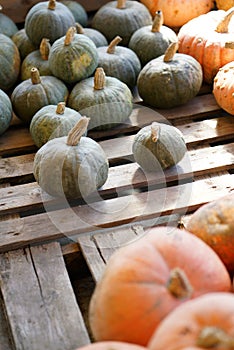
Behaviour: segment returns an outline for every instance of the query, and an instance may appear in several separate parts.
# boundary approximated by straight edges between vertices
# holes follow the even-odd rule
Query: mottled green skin
[[[152,32],[152,26],[145,26],[141,28],[134,32],[131,38],[129,43],[129,47],[136,53],[140,60],[142,65],[143,66],[151,60],[160,56],[164,54],[170,43],[177,41],[177,37],[175,32],[170,28],[165,26],[161,26],[160,31],[156,32]]]
[[[109,166],[107,158],[101,146],[95,141],[88,137],[82,137],[77,146],[69,146],[66,144],[67,136],[64,137],[56,138],[49,141],[40,148],[37,152],[34,159],[34,168],[33,170],[36,181],[40,184],[41,188],[51,195],[57,197],[76,198],[81,196],[84,198],[98,189],[107,181]]]
[[[152,142],[151,131],[151,125],[147,126],[143,128],[135,135],[132,148],[133,153],[135,160],[145,171],[154,172],[160,171],[173,166],[177,164],[184,156],[187,150],[185,142],[182,135],[178,129],[173,126],[165,124],[161,124],[157,123],[160,127],[159,134],[157,142]]]
[[[8,128],[10,125],[12,118],[13,113],[12,112],[12,106],[11,101],[7,94],[2,90],[0,90],[0,135],[4,133]]]
[[[49,61],[42,58],[40,51],[41,50],[35,50],[26,56],[23,61],[21,65],[21,72],[20,74],[21,80],[26,80],[30,78],[31,76],[31,68],[35,67],[39,70],[40,76],[47,75],[53,75],[49,67]]]
[[[18,30],[18,28],[17,26],[11,18],[2,13],[0,13],[0,33],[4,34],[9,37],[11,38]]]
[[[18,48],[12,40],[12,39],[7,36],[3,34],[0,34],[0,89],[7,91],[11,89],[13,87],[17,80],[20,72],[21,60]]]
[[[128,86],[116,78],[106,76],[106,81],[104,89],[100,90],[93,89],[94,81],[93,77],[88,78],[76,84],[70,93],[67,105],[72,108],[80,112],[81,114],[90,118],[89,129],[105,130],[117,126],[127,120],[131,113],[133,108],[132,101],[132,95]]]
[[[139,74],[141,70],[141,64],[139,59],[135,52],[130,49],[126,47],[121,47],[116,46],[114,53],[107,53],[107,46],[97,48],[99,58],[98,61],[98,66],[103,68],[107,76],[111,76],[116,78],[127,84],[130,89],[133,89],[136,85],[137,79]]]
[[[74,17],[76,22],[77,22],[84,27],[86,27],[88,24],[88,15],[85,9],[81,4],[76,1],[70,0],[63,0],[60,2],[67,6],[72,13]]]
[[[74,127],[81,117],[80,113],[70,108],[66,107],[63,114],[56,113],[57,105],[49,105],[41,108],[33,117],[30,124],[30,133],[35,144],[39,148],[43,146],[48,140],[58,137],[67,136],[70,130]]]
[[[124,46],[128,46],[129,41],[133,33],[138,29],[144,26],[152,24],[152,17],[148,9],[144,5],[137,1],[130,1],[126,0],[126,7],[122,9],[117,8],[117,1],[110,1],[106,4],[99,8],[92,20],[91,26],[99,31],[107,38],[108,42],[112,41],[118,34],[122,39],[120,44]]]
[[[200,89],[202,84],[203,78],[202,68],[198,61],[189,55],[176,53],[171,61],[167,62],[163,62],[164,55],[161,56],[152,60],[145,65],[139,74],[137,84],[139,94],[143,101],[150,106],[158,108],[170,108],[184,104],[196,96]]]
[[[30,53],[36,50],[37,50],[36,46],[32,44],[26,33],[24,28],[16,32],[11,38],[16,45],[19,51],[21,59],[21,61]]]
[[[54,76],[62,80],[68,84],[73,84],[92,75],[97,67],[98,62],[98,58],[97,49],[93,41],[86,36],[82,34],[75,34],[73,39],[70,45],[64,45],[65,35],[59,39],[55,41],[51,47],[49,55],[49,66]]]
[[[24,27],[27,35],[32,43],[38,48],[39,48],[42,39],[45,38],[49,39],[51,44],[56,40],[66,34],[67,31],[70,27],[75,25],[75,20],[73,15],[71,11],[63,4],[59,2],[56,2],[56,6],[54,10],[48,9],[48,1],[41,1],[43,2],[36,3],[28,12],[25,19],[25,23]]]
[[[32,118],[37,111],[43,107],[51,104],[56,105],[60,102],[66,101],[68,97],[69,92],[65,84],[60,80],[55,77],[51,76],[41,76],[41,82],[37,84],[32,84],[31,79],[25,80],[16,86],[12,93],[11,98],[13,109],[17,117],[27,124],[30,124]]]

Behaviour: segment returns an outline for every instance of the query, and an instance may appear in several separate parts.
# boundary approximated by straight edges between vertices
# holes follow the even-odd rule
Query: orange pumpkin
[[[216,5],[218,9],[227,10],[234,6],[234,0],[216,0]]]
[[[211,291],[231,291],[230,277],[224,265],[214,251],[200,239],[186,231],[171,227],[155,227],[143,236],[116,251],[111,257],[107,264],[104,274],[97,284],[90,302],[89,313],[89,322],[95,341],[113,340],[129,342],[145,346],[156,328],[165,316],[175,308],[189,299]]]
[[[234,23],[231,19],[234,13],[234,7],[232,9],[226,12],[222,10],[212,11],[206,14],[204,14],[193,19],[181,27],[178,33],[178,39],[179,45],[178,52],[193,56],[201,65],[203,69],[204,81],[209,84],[213,84],[213,79],[221,67],[234,60],[234,49],[227,47],[226,43],[233,41],[234,31]]]
[[[193,18],[206,13],[212,9],[214,5],[214,0],[185,0],[187,1],[181,0],[140,0],[149,10],[153,16],[155,16],[155,12],[159,10],[163,12],[164,16],[164,25],[171,27],[180,27],[186,23]]]
[[[201,239],[213,249],[219,256],[227,268],[229,272],[234,272],[234,193],[231,193],[214,201],[208,203],[202,206],[192,214],[186,225],[186,229]]]
[[[171,312],[161,323],[149,341],[148,348],[151,350],[155,350],[208,349],[230,350],[233,349],[234,343],[234,295],[231,293],[211,293],[198,297],[194,300],[190,300]]]
[[[125,342],[111,341],[105,341],[101,342],[96,342],[89,344],[88,344],[77,349],[78,350],[148,350],[144,347],[136,344],[127,343]]]

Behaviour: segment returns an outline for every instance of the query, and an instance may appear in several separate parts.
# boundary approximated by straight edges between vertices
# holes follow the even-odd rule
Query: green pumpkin
[[[49,67],[49,63],[48,59],[50,50],[50,44],[48,39],[44,38],[43,38],[41,42],[40,47],[39,49],[32,52],[26,56],[21,65],[21,80],[26,80],[30,78],[31,76],[31,70],[34,66],[35,67],[39,70],[40,75],[53,75]]]
[[[2,13],[0,13],[0,33],[5,35],[11,38],[18,30],[18,28],[17,26],[11,18],[6,15]],[[2,6],[0,4],[0,11],[2,10]]]
[[[120,46],[116,46],[123,40],[118,35],[108,46],[104,46],[97,48],[98,56],[98,66],[103,68],[107,76],[111,76],[116,78],[127,84],[130,89],[133,89],[136,85],[138,76],[141,70],[141,64],[139,59],[135,52],[130,49],[126,47]]]
[[[18,48],[12,40],[12,39],[7,36],[4,34],[0,34],[0,89],[7,91],[11,89],[13,87],[17,80],[20,72],[21,60]]]
[[[30,124],[30,133],[35,144],[39,148],[41,147],[52,138],[67,136],[69,132],[81,118],[81,114],[76,111],[65,106],[65,102],[60,102],[56,105],[48,105],[41,108],[33,117]]]
[[[78,34],[83,34],[93,41],[96,47],[105,46],[109,45],[108,44],[108,42],[104,35],[96,29],[87,27],[87,28],[82,27],[79,23],[76,23],[76,30]]]
[[[54,0],[47,1],[42,1],[37,3],[31,7],[26,16],[24,25],[26,33],[32,43],[38,48],[39,48],[42,39],[45,38],[49,39],[51,44],[56,40],[62,36],[65,35],[69,27],[75,25],[75,20],[73,15],[71,11],[63,4]]]
[[[155,172],[166,169],[175,165],[180,162],[185,155],[187,150],[185,142],[182,134],[176,127],[169,125],[161,123],[153,122],[152,124],[144,127],[135,135],[133,142],[132,149],[135,161],[138,163],[143,170],[151,172]]]
[[[0,135],[4,133],[9,127],[12,119],[13,114],[11,101],[8,95],[2,90],[0,90]]]
[[[92,75],[97,67],[98,62],[98,58],[97,49],[95,45],[92,40],[82,34],[76,34],[76,27],[70,27],[66,34],[66,35],[55,41],[51,47],[49,55],[49,66],[54,76],[60,79],[68,84],[73,84]]]
[[[84,27],[86,27],[88,24],[88,15],[85,9],[79,2],[72,0],[63,0],[60,2],[67,6],[72,13],[76,22],[77,22]]]
[[[158,108],[170,108],[185,104],[197,95],[201,87],[203,79],[202,69],[200,63],[190,55],[175,53],[178,47],[178,43],[171,43],[164,55],[158,57],[152,60],[145,65],[139,74],[137,82],[138,94],[147,105]]]
[[[26,124],[30,124],[32,118],[37,111],[46,105],[53,104],[57,105],[58,103],[63,101],[66,102],[69,93],[67,87],[62,81],[55,77],[51,76],[40,76],[39,71],[35,67],[31,69],[31,77],[32,78],[25,80],[16,86],[12,93],[11,98],[13,109],[17,117],[22,120]]]
[[[44,191],[55,197],[64,197],[70,199],[80,197],[85,198],[96,191],[107,181],[109,166],[107,158],[101,146],[94,140],[86,136],[82,136],[87,129],[88,118],[82,117],[72,130],[69,132],[68,136],[61,137],[50,140],[39,149],[35,155],[34,162],[33,172],[36,180]]]
[[[32,43],[28,37],[26,33],[24,28],[19,30],[11,37],[11,38],[16,45],[19,51],[21,59],[21,61],[30,53],[33,51],[37,50],[37,47],[34,45]]]
[[[132,103],[132,96],[131,91],[126,84],[122,82],[117,78],[106,76],[103,68],[99,67],[96,70],[94,77],[87,78],[76,84],[71,91],[68,100],[68,105],[69,107],[78,111],[83,115],[85,115],[90,118],[89,129],[104,130],[117,126],[121,123],[125,122],[131,114],[133,106]]]
[[[124,46],[128,46],[129,41],[133,33],[138,29],[144,26],[152,24],[152,18],[150,13],[148,9],[144,5],[137,1],[123,0],[116,1],[108,1],[105,5],[101,6],[94,16],[91,23],[92,28],[96,29],[102,33],[106,37],[109,43],[111,41],[118,35],[123,39],[121,44]]]
[[[141,28],[134,32],[129,42],[129,46],[128,47],[134,51],[140,59],[142,66],[143,66],[151,60],[160,56],[163,55],[170,44],[177,41],[177,36],[175,32],[170,28],[161,24],[163,24],[163,15],[161,11],[158,11],[154,18],[153,25],[145,26]]]

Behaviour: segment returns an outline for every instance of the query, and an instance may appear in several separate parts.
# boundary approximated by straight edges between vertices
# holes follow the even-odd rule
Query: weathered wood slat
[[[184,214],[195,210],[203,204],[229,193],[234,190],[234,175],[225,175],[176,186],[145,192],[123,197],[116,198],[61,210],[49,211],[45,213],[22,218],[11,221],[5,221],[1,223],[0,234],[0,252],[8,250],[24,247],[29,244],[38,243],[62,238],[67,236],[71,236],[75,239],[76,235],[80,233],[91,232],[105,228],[117,226],[142,220],[154,219],[156,225],[158,217],[177,213]]]
[[[58,243],[54,242],[46,245],[28,248],[5,253],[0,255],[0,276],[2,295],[15,349],[19,350],[32,349],[53,349],[60,350],[68,349],[72,350],[90,342],[81,314],[75,299],[71,285],[64,263],[60,247]]]
[[[158,174],[150,173],[146,174],[140,169],[137,163],[133,163],[112,167],[110,168],[107,181],[99,191],[100,195],[114,195],[118,192],[119,196],[123,191],[130,191],[134,188],[147,187],[158,185],[165,187],[167,183],[191,179],[194,176],[198,176],[215,173],[224,170],[234,169],[234,143],[226,145],[213,147],[207,147],[202,149],[189,151],[187,156],[176,166],[166,170],[167,171]],[[41,197],[41,189],[37,183],[33,182],[27,184],[2,188],[0,190],[0,215],[9,214],[31,210],[42,209],[45,202],[59,205],[60,201],[44,193]]]

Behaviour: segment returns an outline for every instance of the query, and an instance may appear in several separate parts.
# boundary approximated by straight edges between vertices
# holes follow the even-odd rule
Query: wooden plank
[[[156,224],[159,217],[178,213],[182,215],[195,210],[203,204],[229,193],[234,190],[234,175],[227,175],[188,183],[177,186],[173,186],[147,192],[137,193],[127,196],[110,199],[98,202],[54,211],[49,206],[46,213],[34,215],[11,221],[5,221],[1,223],[0,234],[0,252],[8,250],[24,247],[29,244],[37,243],[69,237],[75,239],[79,233],[92,232],[105,228],[118,226],[143,220],[153,219]]]
[[[77,304],[64,263],[60,247],[58,243],[51,243],[46,245],[9,252],[0,255],[0,277],[3,300],[11,331],[15,349],[19,350],[32,349],[48,349],[55,350],[74,349],[89,343],[89,338],[83,322],[81,314]]]
[[[140,188],[156,186],[165,187],[166,183],[177,182],[197,176],[215,173],[218,171],[234,169],[234,143],[226,145],[213,147],[208,147],[201,149],[189,151],[187,156],[176,166],[168,169],[160,173],[146,173],[141,170],[137,163],[133,163],[112,167],[110,166],[108,178],[106,182],[99,191],[100,196],[109,195],[109,196],[122,195],[127,191],[131,191],[136,188]],[[43,204],[48,203],[59,206],[61,201],[41,191],[40,186],[35,182],[22,185],[7,187],[0,189],[0,215],[11,214],[18,212],[22,213],[28,210],[34,210],[43,209]]]

